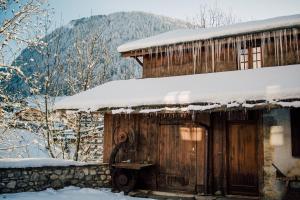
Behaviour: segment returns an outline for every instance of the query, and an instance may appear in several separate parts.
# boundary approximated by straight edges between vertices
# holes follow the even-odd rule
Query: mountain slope
[[[42,55],[39,51],[34,48],[27,48],[23,50],[19,57],[15,60],[15,64],[22,66],[22,70],[29,76],[35,73],[44,74],[46,59],[49,64],[50,68],[54,66],[56,61],[55,56],[60,55],[60,61],[62,66],[67,66],[68,55],[72,54],[76,55],[76,48],[73,46],[78,38],[83,41],[89,40],[93,34],[100,33],[103,38],[105,45],[109,52],[110,60],[106,71],[105,81],[120,79],[125,79],[135,77],[140,77],[141,73],[141,69],[134,59],[129,59],[121,58],[117,50],[118,46],[126,42],[146,37],[171,30],[182,28],[188,28],[193,27],[188,23],[170,18],[142,12],[120,12],[107,15],[100,15],[71,21],[68,25],[58,28],[44,38],[43,40],[47,42],[49,47],[56,51],[49,51],[49,56]],[[57,73],[52,76],[57,76],[54,80],[60,90],[58,94],[52,91],[52,95],[69,95],[81,90],[70,90],[66,80],[66,74],[62,73]],[[23,81],[19,77],[14,77],[7,86],[7,90],[14,93],[18,91],[26,95],[30,93]],[[102,70],[104,59],[101,58],[93,73],[97,74]],[[103,83],[96,75],[91,84],[92,87]],[[40,74],[38,82],[41,92],[45,90],[41,83],[45,80]],[[102,48],[100,44],[96,44],[98,48]],[[75,56],[71,56],[75,60],[79,58]],[[74,72],[74,74],[79,72]]]

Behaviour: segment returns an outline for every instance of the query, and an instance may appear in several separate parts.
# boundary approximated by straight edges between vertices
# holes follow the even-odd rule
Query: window
[[[292,156],[296,157],[300,157],[300,108],[294,108],[296,109],[291,109],[290,115],[291,119],[291,127],[292,151]]]
[[[256,47],[252,48],[252,57],[253,65],[253,69],[260,68],[261,68],[261,47]]]
[[[241,49],[240,52],[240,69],[244,70],[247,69],[248,69],[248,55],[249,57],[248,53],[248,49]]]

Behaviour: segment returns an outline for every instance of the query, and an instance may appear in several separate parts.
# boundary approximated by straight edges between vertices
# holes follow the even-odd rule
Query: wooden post
[[[77,161],[78,161],[78,154],[80,146],[81,138],[81,131],[80,133],[81,129],[81,117],[82,113],[80,112],[78,116],[78,123],[77,132],[76,130],[77,134],[76,149],[74,155],[74,160]]]

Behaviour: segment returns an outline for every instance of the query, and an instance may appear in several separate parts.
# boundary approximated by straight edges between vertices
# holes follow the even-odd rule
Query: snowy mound
[[[125,52],[135,50],[161,46],[179,43],[216,38],[234,35],[236,35],[257,32],[275,29],[292,27],[300,25],[300,14],[295,15],[287,16],[273,18],[264,20],[253,21],[224,26],[214,28],[198,29],[199,30],[191,29],[180,29],[173,31],[171,31],[161,34],[143,39],[138,40],[124,44],[118,47],[118,52]]]
[[[71,186],[60,190],[48,189],[44,191],[36,192],[26,192],[11,194],[0,194],[0,199],[13,200],[51,200],[55,199],[56,200],[67,200],[65,199],[80,200],[84,199],[93,200],[117,200],[115,199],[124,200],[140,200],[145,198],[139,198],[135,197],[125,196],[121,193],[113,193],[108,189],[100,189],[80,188]],[[146,198],[148,199],[146,200],[152,200],[150,199]]]
[[[17,168],[36,167],[55,166],[80,166],[85,165],[88,163],[74,161],[72,160],[53,159],[51,158],[24,158],[20,159],[12,158],[8,158],[4,159],[0,159],[0,168]]]

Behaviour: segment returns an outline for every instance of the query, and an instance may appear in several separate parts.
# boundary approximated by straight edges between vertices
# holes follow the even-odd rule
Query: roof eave
[[[94,111],[84,111],[80,109],[58,109],[54,111],[60,112],[64,112],[68,111],[91,113],[96,112],[112,114],[115,111],[121,109],[128,110],[126,109],[132,110],[129,114],[145,114],[144,110],[150,110],[149,113],[178,113],[201,112],[205,113],[218,112],[227,112],[241,110],[258,110],[282,108],[290,108],[294,106],[283,106],[279,103],[286,102],[300,102],[300,98],[294,98],[292,99],[284,99],[277,102],[268,102],[264,100],[252,101],[247,101],[244,103],[236,103],[239,105],[233,106],[224,105],[216,103],[202,103],[180,104],[175,104],[153,105],[148,105],[129,107],[106,107],[100,108]],[[212,106],[217,105],[216,107],[201,110],[193,109],[182,111],[189,106]],[[160,110],[158,111],[150,111],[152,110]],[[125,112],[119,112],[122,113],[127,113]]]
[[[122,51],[118,52],[120,53],[122,57],[136,57],[148,55],[150,54],[149,49],[156,48],[162,49],[162,51],[158,51],[160,54],[160,52],[164,52],[165,47],[172,45],[174,46],[178,45],[187,44],[191,44],[200,41],[212,40],[229,38],[230,37],[238,37],[243,35],[256,34],[267,32],[280,30],[285,29],[287,29],[300,28],[300,25],[294,25],[292,26],[284,26],[280,27],[261,30],[250,32],[241,33],[235,34],[231,34],[215,37],[208,38],[204,39],[194,40],[183,42],[174,43],[156,46],[151,46],[143,48],[134,49],[126,51]],[[255,39],[257,39],[257,37],[252,38]]]

